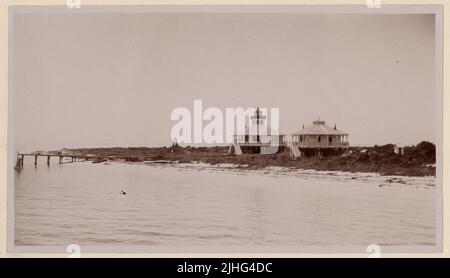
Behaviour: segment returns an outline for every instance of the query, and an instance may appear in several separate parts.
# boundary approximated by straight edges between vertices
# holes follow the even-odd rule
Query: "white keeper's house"
[[[304,127],[295,133],[291,135],[290,141],[292,145],[298,147],[302,156],[305,155],[314,155],[318,156],[334,154],[338,154],[349,147],[348,137],[349,133],[337,129],[336,125],[332,127],[325,124],[327,123],[319,118],[313,122],[311,126]]]

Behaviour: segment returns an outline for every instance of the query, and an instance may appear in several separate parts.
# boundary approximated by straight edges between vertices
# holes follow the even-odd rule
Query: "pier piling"
[[[21,169],[22,168],[21,165],[22,167],[21,160],[21,156],[17,156],[17,159],[15,168],[17,169]]]
[[[38,157],[46,157],[47,162],[47,166],[50,166],[51,157],[59,157],[59,164],[63,164],[72,162],[89,161],[91,160],[96,161],[104,161],[116,159],[125,159],[125,157],[119,156],[97,156],[89,155],[89,156],[78,154],[68,154],[49,152],[33,152],[29,153],[17,153],[17,159],[16,163],[15,168],[20,169],[18,168],[23,168],[25,156],[34,157],[34,164],[37,168]],[[132,158],[137,161],[142,158],[136,157]],[[68,158],[66,162],[63,160],[67,157]]]

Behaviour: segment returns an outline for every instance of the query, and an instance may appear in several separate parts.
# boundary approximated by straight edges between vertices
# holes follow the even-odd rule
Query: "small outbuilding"
[[[395,145],[394,143],[393,150],[395,154],[404,155],[405,153],[405,144],[397,143]]]

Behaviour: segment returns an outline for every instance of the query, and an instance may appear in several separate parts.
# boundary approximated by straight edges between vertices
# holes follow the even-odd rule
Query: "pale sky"
[[[225,111],[225,107],[278,107],[280,111],[280,131],[289,134],[319,117],[332,126],[336,123],[338,128],[349,133],[350,144],[365,145],[393,143],[415,144],[423,140],[436,142],[437,96],[435,90],[435,36],[434,15],[300,14],[165,14],[139,13],[57,13],[47,14],[18,13],[14,15],[12,30],[13,54],[10,65],[13,69],[12,88],[15,141],[16,149],[27,151],[82,147],[143,146],[171,145],[170,132],[175,122],[169,118],[173,108],[186,107],[193,110],[193,99],[202,99],[204,108],[217,107]]]

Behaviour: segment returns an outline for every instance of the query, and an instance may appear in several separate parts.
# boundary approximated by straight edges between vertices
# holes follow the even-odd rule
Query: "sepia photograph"
[[[63,6],[13,6],[9,8],[8,187],[8,246],[13,250],[32,252],[96,252],[101,251],[128,252],[321,253],[434,252],[442,250],[442,9],[433,5],[367,7],[367,6],[201,6],[85,6],[70,8]]]

